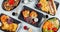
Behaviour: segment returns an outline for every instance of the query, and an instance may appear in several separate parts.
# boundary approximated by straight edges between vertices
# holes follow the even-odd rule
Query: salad
[[[59,28],[59,20],[56,18],[52,18],[50,19],[49,19],[45,22],[44,23],[42,27],[42,31],[45,32],[57,32]]]

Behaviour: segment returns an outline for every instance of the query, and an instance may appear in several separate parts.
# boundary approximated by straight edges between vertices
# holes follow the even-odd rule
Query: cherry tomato
[[[49,31],[51,28],[48,28]]]
[[[13,0],[9,0],[8,4],[9,3],[11,5],[12,5],[16,2]]]
[[[55,32],[57,31],[57,28],[53,28],[51,29]]]

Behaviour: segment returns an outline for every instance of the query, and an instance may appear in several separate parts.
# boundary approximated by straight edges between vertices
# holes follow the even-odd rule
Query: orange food
[[[59,22],[57,18],[51,18],[45,22],[42,27],[43,30],[41,31],[46,32],[57,32],[59,28],[59,24],[55,23],[57,22],[59,23]]]
[[[49,21],[48,21],[44,23],[43,28],[45,29],[49,28],[53,28],[55,26]]]
[[[16,30],[18,26],[17,24],[13,23],[12,22],[13,27],[12,25],[13,28],[12,31],[16,31]]]
[[[10,24],[9,24],[6,22],[5,21],[2,27],[3,30],[15,31],[16,31],[16,30],[18,26],[18,25],[14,23]]]
[[[8,30],[9,26],[10,25],[6,23],[8,22],[3,22],[2,30],[3,29],[4,30]]]
[[[8,24],[7,19],[9,19],[9,16],[3,15],[1,16],[2,26],[2,30],[7,30],[12,31],[16,31],[16,30],[18,26],[18,24],[14,23]]]
[[[23,16],[25,17],[29,17],[29,15],[30,11],[28,10],[26,10],[22,12]]]
[[[16,30],[18,26],[17,24],[13,23],[11,25],[10,23],[8,30],[12,31],[16,31]]]
[[[4,22],[6,22],[8,18],[8,16],[4,15],[1,16],[1,21]]]
[[[11,24],[10,23],[8,30],[12,31],[12,30],[14,26]]]
[[[30,13],[30,17],[35,18],[39,15],[34,11],[33,11]]]

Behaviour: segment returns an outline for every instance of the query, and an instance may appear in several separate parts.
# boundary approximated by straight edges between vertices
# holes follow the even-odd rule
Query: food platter
[[[9,11],[4,9],[2,5],[2,3],[5,1],[0,1],[1,2],[0,5],[0,12],[1,10],[0,14],[0,18],[1,18],[2,15],[9,16],[8,18],[12,18],[13,21],[14,19],[13,23],[16,23],[18,24],[18,28],[14,31],[17,32],[30,32],[28,31],[32,32],[30,31],[35,32],[43,32],[42,26],[43,28],[45,21],[48,22],[45,20],[48,20],[52,18],[58,18],[56,19],[60,20],[60,12],[59,14],[60,10],[59,12],[60,9],[60,6],[58,0],[54,1],[55,5],[56,3],[56,8],[57,10],[55,15],[48,14],[47,12],[44,12],[36,7],[36,5],[39,1],[34,0],[32,1],[32,0],[30,1],[32,2],[25,3],[20,2],[15,8]],[[2,29],[1,27],[0,28],[0,32],[13,32],[8,30],[10,29],[5,28],[7,29],[7,31]],[[13,14],[12,16],[13,11],[15,15],[16,11],[17,13],[18,14],[13,16]],[[60,32],[60,29],[59,31],[60,28],[59,28],[58,28],[57,32]],[[28,27],[27,31],[26,29],[25,31],[24,28],[24,27],[25,25],[25,29]],[[2,21],[0,20],[0,27],[1,25]],[[33,3],[33,1],[34,1],[37,3]],[[59,24],[60,24],[60,21],[59,20]],[[54,28],[53,31],[55,31]],[[11,30],[13,30],[12,28]],[[47,15],[47,16],[46,17],[46,15]],[[8,24],[8,21],[7,22]],[[15,24],[13,24],[13,25],[14,25]],[[21,26],[20,27],[20,25],[21,25]]]
[[[15,0],[17,1],[11,0],[4,0],[2,4],[2,8],[6,11],[10,11],[14,9],[20,4],[21,0]],[[15,2],[15,3],[14,4],[14,2]]]
[[[43,22],[43,24],[41,25],[41,30],[42,30],[42,32],[47,32],[48,31],[48,32],[52,32],[55,31],[55,32],[58,31],[60,22],[59,22],[60,20],[57,18],[56,17],[53,17],[46,20]],[[53,26],[49,26],[52,25],[53,22],[55,22],[56,25],[55,25],[55,28]],[[43,30],[46,29],[46,26],[47,26],[47,30]],[[50,24],[48,24],[50,22]],[[48,26],[50,27],[48,28]],[[47,25],[48,24],[48,26]],[[55,21],[56,21],[56,22]],[[58,23],[57,22],[58,22]],[[54,25],[54,24],[53,24]],[[46,25],[46,26],[45,25]],[[52,29],[51,29],[52,28]],[[55,30],[54,30],[55,29]]]
[[[42,10],[40,11],[45,10],[45,8],[43,9],[38,7],[39,5],[38,6],[39,1],[41,0],[39,0],[38,3],[37,3],[35,8],[40,10]],[[59,3],[55,1],[54,2],[56,6],[56,9],[58,9]],[[51,12],[47,12],[48,10],[47,8],[46,11],[42,11],[47,13],[51,15],[53,15],[49,13]],[[41,4],[40,3],[40,5],[41,5]],[[55,14],[54,13],[54,15],[55,15]]]
[[[10,28],[14,30],[15,29],[15,31],[18,31],[19,28],[21,23],[21,22],[16,20],[16,19],[14,19],[8,16],[11,19],[9,21],[11,21],[11,20],[15,22],[9,22],[10,24],[8,24],[8,20],[7,20],[6,24],[4,24],[5,22],[3,23],[3,21],[2,21],[6,15],[7,16],[7,15],[4,14],[2,13],[0,16],[1,17],[1,20],[0,21],[2,24],[1,23],[0,30],[4,31],[4,32],[14,32],[14,31],[10,30]],[[13,26],[10,26],[11,23]],[[9,26],[9,30],[8,30],[8,26]],[[15,28],[13,28],[13,26],[15,26]],[[13,25],[12,23],[14,23]],[[5,28],[3,28],[5,26]],[[7,24],[7,27],[6,27]],[[12,27],[12,28],[11,27]],[[6,29],[7,28],[7,29]]]
[[[20,19],[28,23],[30,23],[32,25],[37,27],[40,27],[39,23],[41,22],[43,16],[44,17],[44,15],[42,13],[40,13],[28,7],[24,6],[23,10],[20,12],[20,15],[19,15],[18,19]],[[38,22],[36,24],[32,24],[32,23],[28,22],[30,19],[29,20],[27,19],[27,20],[24,20],[24,17],[23,17],[22,13],[24,10],[29,10],[31,13],[32,11],[37,12],[37,14],[38,16],[37,17],[38,18]],[[34,18],[35,16],[33,16]],[[33,13],[31,14],[32,15]],[[25,18],[26,19],[26,18]],[[27,21],[28,20],[28,21]],[[31,20],[32,21],[32,20]]]

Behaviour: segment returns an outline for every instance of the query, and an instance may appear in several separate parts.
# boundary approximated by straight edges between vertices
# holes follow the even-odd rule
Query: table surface
[[[42,13],[45,15],[49,15],[49,17],[56,17],[60,19],[60,5],[59,3],[59,6],[57,12],[55,16],[52,16],[48,14],[41,11],[39,11],[39,10],[34,8],[36,1],[36,0],[35,1],[33,0],[33,1],[26,4],[20,3],[19,6],[12,11],[8,12],[9,11],[4,11],[1,6],[3,1],[4,0],[0,0],[0,14],[3,13],[7,15],[13,17],[11,18],[17,19],[17,20],[22,22],[21,27],[18,31],[19,32],[28,32],[28,31],[23,29],[23,25],[24,27],[25,25],[29,27],[30,28],[32,28],[33,32],[41,32],[40,28],[35,27],[29,24],[24,22],[24,21],[18,19],[18,17],[20,13],[20,12],[22,9],[24,5],[29,7],[33,9]],[[14,11],[18,11],[18,15],[16,16],[12,16],[12,12],[16,12]],[[54,0],[58,2],[59,2],[60,4],[60,1],[60,0]],[[57,31],[60,32],[60,29]],[[4,32],[2,31],[0,30],[0,32]]]

